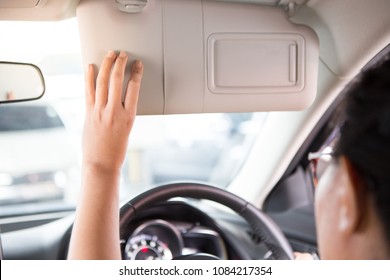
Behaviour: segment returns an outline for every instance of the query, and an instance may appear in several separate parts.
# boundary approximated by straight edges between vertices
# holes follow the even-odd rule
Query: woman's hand
[[[124,96],[122,96],[125,70],[128,58],[125,52],[121,52],[118,56],[111,50],[103,60],[95,84],[94,66],[88,65],[86,72],[86,114],[83,138],[83,166],[95,168],[105,172],[119,172],[125,157],[129,134],[132,128],[136,116],[138,98],[143,72],[143,66],[141,62],[137,61],[133,63],[130,76]]]
[[[295,260],[315,260],[319,258],[314,256],[316,255],[314,255],[309,253],[306,253],[294,252]]]
[[[143,72],[143,64],[138,61],[133,64],[130,77],[127,86],[124,97],[122,97],[125,69],[128,57],[123,51],[118,56],[112,51],[106,55],[101,66],[95,84],[95,77],[93,65],[88,65],[86,73],[86,116],[83,137],[83,156],[82,189],[68,253],[68,259],[120,259],[121,255],[119,243],[119,188],[120,170],[125,157],[128,139],[135,118],[139,91]]]

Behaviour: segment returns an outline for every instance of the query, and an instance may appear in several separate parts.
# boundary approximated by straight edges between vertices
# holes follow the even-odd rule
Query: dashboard
[[[253,235],[251,228],[241,216],[196,199],[183,201],[168,201],[153,205],[138,213],[134,219],[125,227],[124,237],[120,242],[123,260],[137,260],[144,259],[153,260],[186,259],[182,257],[189,256],[193,259],[200,255],[212,256],[216,259],[238,260],[245,259],[267,259],[272,258],[268,249],[262,242]],[[55,259],[59,260],[67,258],[67,252],[70,239],[74,215],[70,215],[46,224],[2,234],[4,258],[9,260],[13,259],[34,260]],[[311,241],[304,237],[296,234],[302,226],[299,217],[305,218],[306,214],[286,217],[286,218],[274,216],[275,221],[283,225],[288,225],[284,230],[296,251],[307,251],[308,246],[315,248]],[[285,220],[291,221],[287,224]]]

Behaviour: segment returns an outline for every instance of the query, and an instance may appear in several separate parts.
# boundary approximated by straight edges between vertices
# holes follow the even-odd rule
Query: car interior
[[[124,260],[183,259],[221,259],[225,260],[294,259],[293,252],[305,252],[321,259],[317,246],[314,201],[315,192],[309,168],[308,154],[331,147],[335,132],[341,124],[332,122],[349,86],[360,71],[373,65],[390,52],[390,1],[375,0],[129,0],[6,0],[0,2],[0,32],[5,42],[0,48],[0,219],[2,258],[9,260],[66,260],[80,185],[81,143],[84,109],[83,66],[92,62],[98,68],[107,50],[126,51],[132,61],[139,59],[143,61],[145,70],[141,90],[136,123],[131,135],[121,180],[120,236],[118,240]]]

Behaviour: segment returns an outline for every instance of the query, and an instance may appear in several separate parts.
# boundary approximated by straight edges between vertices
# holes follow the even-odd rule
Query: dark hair
[[[361,178],[368,189],[373,195],[378,215],[383,224],[387,240],[390,245],[390,60],[388,56],[383,62],[361,73],[349,90],[341,111],[343,112],[343,123],[340,129],[340,136],[335,148],[335,156],[343,155],[347,157],[358,172]]]

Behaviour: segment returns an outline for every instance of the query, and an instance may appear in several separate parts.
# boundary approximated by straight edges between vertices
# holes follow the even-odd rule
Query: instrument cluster
[[[144,221],[136,228],[127,240],[122,240],[122,243],[125,244],[123,252],[124,258],[130,260],[170,260],[185,255],[189,255],[201,253],[205,254],[209,254],[221,259],[227,259],[227,255],[225,245],[219,233],[212,229],[198,224],[184,222],[170,221],[159,219]]]

